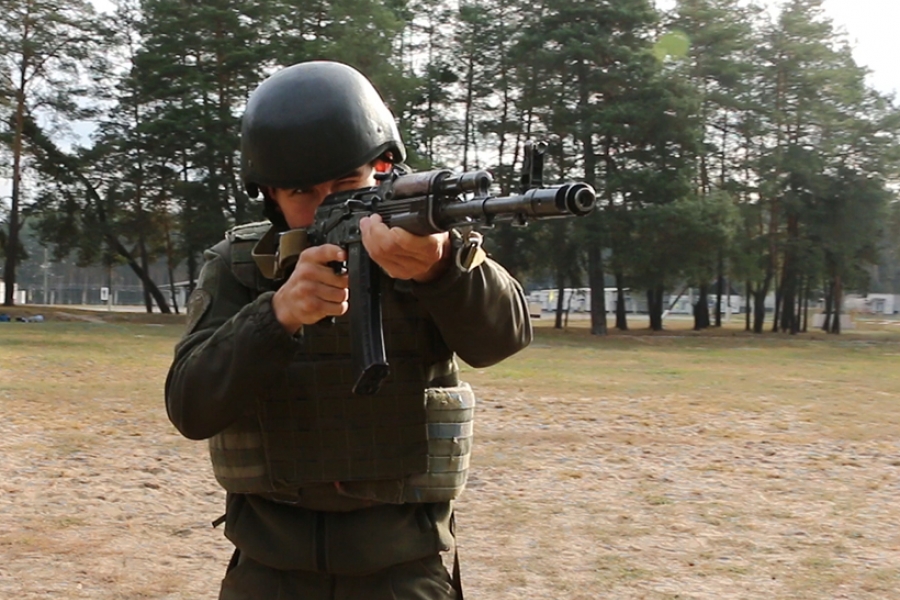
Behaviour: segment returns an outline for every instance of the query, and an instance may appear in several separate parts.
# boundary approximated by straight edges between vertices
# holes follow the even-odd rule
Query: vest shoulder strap
[[[269,221],[262,221],[237,226],[226,232],[224,241],[220,243],[219,247],[227,248],[226,252],[221,252],[224,258],[230,262],[232,271],[235,276],[242,285],[258,293],[271,290],[273,283],[262,276],[252,256],[253,249],[257,243],[271,229],[272,225]]]
[[[267,231],[273,226],[269,221],[260,221],[251,223],[239,225],[232,228],[224,235],[229,242],[244,241],[250,241],[255,242],[262,238]]]

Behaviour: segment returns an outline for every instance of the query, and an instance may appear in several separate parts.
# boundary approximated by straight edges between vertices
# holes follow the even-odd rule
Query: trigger
[[[342,275],[348,273],[347,267],[347,263],[344,261],[331,261],[326,264],[333,270],[335,274]]]

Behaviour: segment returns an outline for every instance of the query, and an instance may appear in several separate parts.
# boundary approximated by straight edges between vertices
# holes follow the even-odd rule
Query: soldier
[[[208,439],[214,473],[226,491],[225,536],[236,546],[219,593],[222,600],[267,599],[462,599],[458,581],[445,570],[440,554],[453,547],[452,502],[464,485],[471,446],[472,390],[458,379],[457,356],[474,367],[490,366],[524,348],[532,339],[527,304],[519,284],[491,258],[466,271],[453,258],[460,236],[454,232],[419,237],[385,225],[376,214],[361,221],[362,243],[381,270],[385,337],[391,374],[375,396],[353,395],[348,326],[348,278],[331,266],[346,259],[344,249],[329,244],[299,249],[295,267],[283,274],[274,258],[278,234],[312,225],[316,209],[330,193],[373,186],[376,172],[394,169],[406,156],[394,119],[371,83],[360,72],[338,62],[314,61],[286,67],[265,80],[250,96],[241,125],[242,178],[252,198],[262,192],[266,222],[236,227],[204,255],[206,261],[188,305],[188,329],[176,348],[166,384],[167,411],[172,422],[188,439]],[[337,317],[330,326],[320,322],[327,317]]]

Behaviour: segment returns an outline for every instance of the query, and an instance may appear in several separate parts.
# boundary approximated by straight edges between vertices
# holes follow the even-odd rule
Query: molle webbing
[[[426,410],[428,429],[428,467],[426,473],[410,476],[405,483],[404,500],[408,502],[438,502],[456,498],[464,488],[468,473],[473,437],[475,397],[470,387],[465,383],[453,388],[433,388],[426,391]]]
[[[352,367],[349,316],[338,317],[332,325],[320,324],[304,328],[303,338],[282,381],[258,407],[272,481],[277,488],[289,488],[308,483],[335,481],[347,482],[377,479],[397,479],[427,471],[427,428],[423,393],[426,386],[426,369],[431,353],[432,325],[415,301],[395,292],[388,287],[383,299],[383,323],[390,373],[377,394],[366,396],[351,393],[356,376]]]
[[[453,388],[429,388],[425,393],[428,436],[428,466],[426,472],[413,475],[401,480],[385,481],[341,482],[341,492],[345,495],[361,499],[395,503],[412,502],[442,502],[456,499],[465,487],[471,453],[475,398],[468,384],[463,383]]]
[[[251,414],[243,416],[225,430],[209,439],[209,448],[214,474],[218,482],[228,491],[239,493],[259,493],[270,488],[261,431],[256,415]]]
[[[260,421],[273,484],[280,489],[318,482],[400,478],[427,470],[427,432],[423,398],[422,370],[420,365],[395,359],[391,361],[391,375],[377,395],[368,396],[353,395],[351,390],[355,379],[350,359],[330,359],[292,366],[286,384],[260,405]]]

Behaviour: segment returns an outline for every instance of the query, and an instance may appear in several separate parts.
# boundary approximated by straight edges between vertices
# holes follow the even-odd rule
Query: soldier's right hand
[[[292,274],[275,294],[272,300],[273,309],[277,319],[289,333],[294,334],[304,325],[313,324],[327,317],[343,315],[348,310],[349,282],[347,274],[337,274],[329,263],[346,261],[346,252],[337,245],[325,244],[308,248],[301,253]]]

